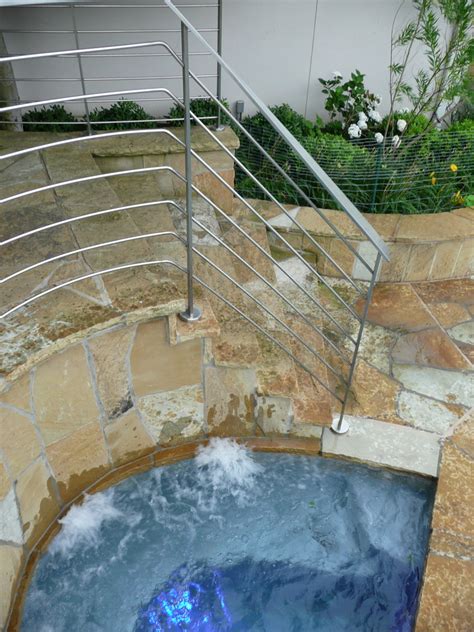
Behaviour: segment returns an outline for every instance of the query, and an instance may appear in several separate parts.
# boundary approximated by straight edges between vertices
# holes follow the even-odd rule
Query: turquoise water
[[[217,441],[195,460],[164,467],[134,477],[105,492],[89,497],[83,506],[73,508],[64,520],[63,528],[37,566],[27,597],[21,630],[25,632],[106,631],[148,632],[180,630],[299,632],[320,631],[407,632],[412,629],[426,550],[434,489],[430,481],[322,458],[285,455],[253,454],[228,441]]]

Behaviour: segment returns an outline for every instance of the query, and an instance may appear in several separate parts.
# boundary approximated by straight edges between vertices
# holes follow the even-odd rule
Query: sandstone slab
[[[105,428],[105,433],[113,464],[116,466],[121,465],[150,453],[155,449],[155,443],[145,429],[140,419],[135,410],[130,410]]]
[[[46,450],[47,456],[55,477],[61,497],[66,502],[70,501],[110,469],[108,454],[101,429],[97,421],[76,429],[73,433],[50,445]]]
[[[209,434],[225,436],[253,434],[255,426],[255,418],[257,401],[255,389],[256,379],[255,371],[251,369],[242,369],[218,367],[206,367],[204,375],[204,385],[206,396],[205,418],[207,423]]]
[[[424,330],[420,332],[412,333],[403,335],[399,338],[392,351],[392,359],[399,364],[415,364],[419,366],[428,366],[446,369],[458,369],[460,370],[470,368],[470,364],[445,332],[439,328],[433,328]]]
[[[10,606],[16,583],[17,578],[19,574],[22,562],[23,552],[21,547],[2,544],[0,547],[0,625],[2,628],[6,624]]]
[[[138,406],[148,429],[155,442],[162,446],[185,441],[204,435],[203,394],[201,385],[182,387],[169,392],[157,393],[140,398]]]
[[[345,457],[368,463],[389,467],[400,470],[436,477],[438,470],[438,464],[440,449],[439,441],[436,435],[420,430],[399,425],[395,425],[372,419],[345,415],[345,419],[349,424],[349,430],[346,434],[338,435],[328,428],[323,429],[322,442],[322,454]]]
[[[131,395],[127,368],[128,354],[134,332],[132,328],[120,328],[100,335],[90,339],[89,346],[94,361],[97,387],[102,404],[108,418],[112,419],[121,415],[133,406]]]
[[[375,287],[371,304],[368,313],[369,322],[391,329],[414,331],[427,328],[436,324],[423,303],[417,296],[409,284],[383,284]],[[364,303],[362,299],[355,305],[361,314]]]
[[[57,500],[53,478],[42,459],[38,459],[19,476],[16,486],[16,493],[22,521],[25,541],[30,547],[36,542],[59,512],[59,505]]]
[[[170,391],[183,386],[195,385],[201,383],[201,341],[197,339],[171,346],[168,342],[165,320],[158,320],[139,325],[137,331],[131,354],[131,368],[133,384],[136,395],[140,397],[159,391]]]
[[[12,476],[16,478],[19,474],[39,456],[41,448],[35,428],[30,418],[11,409],[7,408],[0,408],[0,446],[8,462]]]
[[[84,348],[80,345],[76,345],[59,354],[53,356],[45,363],[39,366],[36,372],[33,388],[33,393],[36,410],[36,418],[46,445],[50,445],[79,428],[94,421],[99,418],[99,412],[92,385],[92,380],[87,361]]]

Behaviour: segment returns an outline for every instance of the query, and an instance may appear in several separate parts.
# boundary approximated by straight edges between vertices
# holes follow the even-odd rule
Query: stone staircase
[[[323,343],[310,325],[321,326],[321,319],[305,296],[290,281],[296,277],[309,294],[319,293],[319,286],[297,258],[288,257],[274,266],[264,253],[271,254],[266,228],[252,217],[238,218],[238,227],[203,199],[196,197],[193,202],[194,216],[203,226],[195,226],[196,272],[220,297],[196,284],[197,301],[204,309],[204,319],[193,325],[182,323],[173,315],[185,308],[185,277],[182,272],[167,266],[147,266],[87,279],[36,301],[10,319],[2,332],[2,373],[10,378],[18,367],[24,367],[74,337],[115,322],[132,322],[170,314],[171,343],[198,337],[206,338],[205,384],[208,422],[215,434],[286,434],[319,438],[323,426],[331,423],[333,403],[328,392],[286,352],[261,332],[265,330],[325,383],[335,388],[325,366],[287,332],[285,325],[293,328],[304,342],[326,355]],[[106,178],[52,190],[10,203],[2,217],[2,239],[42,224],[77,217],[83,214],[166,198],[162,172]],[[2,263],[2,276],[39,260],[107,241],[163,231],[174,232],[185,239],[185,216],[174,205],[160,204],[120,211],[63,225],[29,238],[29,249],[21,242],[13,243]],[[78,276],[132,262],[169,259],[185,267],[185,245],[168,235],[143,238],[69,256],[38,268],[7,284],[7,292],[1,294],[3,309],[27,296]],[[37,152],[6,166],[1,177],[1,197],[24,190],[33,173],[36,186],[117,170],[117,164],[98,159],[86,148],[76,145]],[[262,331],[233,310],[221,297],[250,317]],[[286,304],[270,289],[274,287],[290,299]],[[251,293],[276,319],[259,307],[245,292]],[[132,168],[133,157],[123,161],[122,169]],[[232,406],[222,395],[227,392],[232,398]],[[175,201],[184,208],[186,203],[178,196]],[[291,305],[296,306],[305,319],[297,315]],[[252,238],[253,243],[244,237],[242,230]],[[206,232],[211,231],[219,241]]]

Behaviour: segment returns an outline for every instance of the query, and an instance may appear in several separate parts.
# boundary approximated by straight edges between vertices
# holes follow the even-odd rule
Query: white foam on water
[[[124,518],[124,513],[114,506],[114,489],[86,497],[82,505],[73,505],[64,518],[58,520],[62,525],[62,530],[51,544],[50,551],[68,557],[77,546],[97,546],[100,539],[100,531],[103,524],[110,521]]]
[[[195,460],[200,481],[205,489],[208,484],[215,494],[224,493],[232,494],[239,502],[245,503],[249,497],[249,492],[254,489],[257,476],[263,471],[263,467],[254,460],[252,451],[245,447],[240,445],[233,439],[212,438],[207,446],[199,448]]]

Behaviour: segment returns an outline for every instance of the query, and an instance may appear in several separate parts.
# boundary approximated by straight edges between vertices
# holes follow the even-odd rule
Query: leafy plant
[[[147,121],[152,121],[153,117],[148,114],[141,105],[135,102],[122,99],[108,107],[104,107],[98,108],[90,112],[90,119],[93,129],[98,130],[115,130],[138,129],[156,127],[156,123]],[[124,121],[137,121],[130,123]]]
[[[468,91],[468,72],[474,56],[474,42],[470,32],[474,15],[474,5],[471,0],[412,0],[415,11],[415,17],[401,28],[397,34],[392,27],[392,38],[390,72],[390,88],[391,104],[390,115],[394,112],[396,103],[405,97],[409,100],[414,115],[425,114],[428,120],[428,127],[444,120],[448,120],[459,101]],[[426,61],[421,68],[413,73],[411,63],[416,47],[416,54],[420,55],[420,47]],[[439,114],[443,105],[444,114]]]
[[[63,132],[80,131],[83,126],[72,123],[78,123],[78,119],[71,113],[66,110],[63,105],[55,104],[50,106],[37,109],[30,110],[24,113],[22,117],[24,131],[39,132]]]
[[[286,105],[270,108],[273,112],[292,132],[300,142],[361,211],[381,213],[428,213],[445,211],[467,204],[474,189],[474,175],[471,158],[474,153],[474,131],[465,123],[452,130],[433,130],[427,134],[414,136],[399,149],[395,149],[391,141],[378,145],[374,142],[351,141],[342,136],[322,132],[320,126],[306,121]],[[278,164],[282,170],[299,186],[297,191],[269,160],[265,158],[244,134],[240,134],[240,147],[236,153],[237,157],[259,180],[273,197],[284,203],[307,205],[309,200],[322,208],[337,208],[333,199],[318,183],[299,158],[274,130],[260,114],[244,119],[243,125]],[[243,169],[236,168],[236,186],[240,194],[246,197],[264,199],[269,197]],[[408,120],[414,132],[426,122],[423,117],[400,113]]]
[[[367,89],[364,82],[365,76],[358,70],[354,70],[347,81],[343,81],[343,75],[336,71],[331,79],[318,79],[323,87],[322,92],[327,95],[325,103],[325,108],[329,114],[332,122],[339,118],[343,129],[353,138],[359,138],[364,131],[371,131],[375,124],[380,123],[382,118],[377,108],[381,101],[380,97]]]
[[[211,98],[198,98],[190,100],[190,109],[206,125],[211,126],[216,124],[218,111],[218,106]],[[169,110],[167,117],[169,119],[182,119],[184,115],[184,106],[176,104]],[[230,124],[231,120],[221,109],[221,124],[226,125]],[[229,104],[226,99],[222,99],[221,104],[227,109],[229,109]],[[178,121],[178,124],[182,124],[182,121]],[[195,124],[193,120],[190,123]]]

